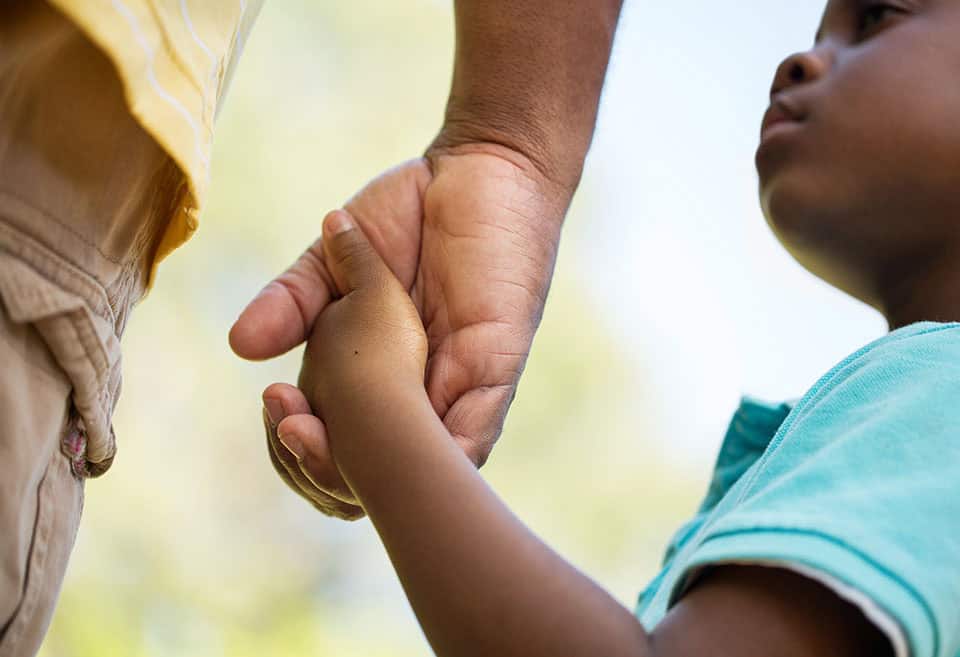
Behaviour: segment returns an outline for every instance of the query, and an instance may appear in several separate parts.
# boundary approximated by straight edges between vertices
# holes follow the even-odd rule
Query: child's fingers
[[[267,431],[267,450],[272,464],[279,477],[283,480],[292,491],[303,498],[319,511],[326,515],[347,520],[357,520],[365,515],[363,509],[357,506],[341,501],[313,488],[312,485],[300,471],[293,456],[276,439],[275,432]],[[293,462],[292,467],[280,458],[285,454]],[[290,473],[295,472],[296,476]]]
[[[279,461],[278,474],[285,479],[289,478],[299,489],[301,494],[308,497],[316,504],[327,506],[342,504],[350,508],[338,510],[337,517],[344,517],[343,513],[357,517],[363,516],[362,511],[354,505],[355,499],[338,473],[330,488],[319,486],[309,479],[301,469],[295,454],[279,442],[277,435],[278,425],[288,416],[297,416],[311,413],[311,408],[301,390],[294,386],[283,383],[276,383],[267,387],[262,395],[265,413],[264,419],[272,458],[276,467]]]
[[[311,412],[311,408],[303,392],[295,386],[285,383],[274,383],[267,387],[262,394],[263,404],[269,415],[272,423],[276,426],[287,416]]]
[[[323,223],[323,245],[328,269],[337,285],[341,294],[345,295],[359,288],[373,286],[393,275],[388,268],[351,215],[346,210],[334,210],[326,216]]]
[[[279,476],[299,495],[308,501],[316,508],[326,515],[348,520],[355,520],[365,516],[364,510],[360,507],[347,501],[341,500],[316,487],[301,470],[296,456],[280,443],[277,437],[276,428],[267,422],[267,434],[268,452],[272,463]]]
[[[331,453],[326,428],[322,421],[310,413],[288,416],[277,427],[278,438],[285,447],[297,456],[297,460],[300,470],[314,486],[341,500],[355,501],[353,494],[339,472]]]

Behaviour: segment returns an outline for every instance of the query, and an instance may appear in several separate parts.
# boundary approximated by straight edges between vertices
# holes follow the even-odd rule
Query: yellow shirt
[[[113,60],[123,84],[131,113],[170,155],[186,175],[187,182],[158,249],[150,277],[152,285],[157,264],[192,235],[196,228],[199,210],[203,205],[209,183],[213,123],[218,107],[263,0],[50,0],[53,4],[83,30]]]

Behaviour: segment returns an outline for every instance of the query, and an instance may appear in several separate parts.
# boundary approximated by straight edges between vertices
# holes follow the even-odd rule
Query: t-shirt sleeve
[[[724,563],[756,563],[790,568],[818,580],[860,607],[902,653],[915,657],[960,657],[960,349],[936,333],[896,342],[844,365],[802,399],[740,488],[730,493],[737,496],[705,529],[670,593],[668,607],[673,605],[706,567]]]

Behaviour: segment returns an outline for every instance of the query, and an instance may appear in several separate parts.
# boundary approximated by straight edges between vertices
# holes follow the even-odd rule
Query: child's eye
[[[865,8],[862,12],[859,21],[858,30],[861,35],[870,32],[885,22],[891,15],[905,13],[901,8],[887,4],[875,4]]]

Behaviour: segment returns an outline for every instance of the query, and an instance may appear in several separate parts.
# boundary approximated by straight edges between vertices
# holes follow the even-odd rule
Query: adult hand
[[[375,178],[345,205],[412,298],[425,324],[429,345],[425,384],[433,407],[461,448],[478,467],[483,465],[498,437],[541,317],[553,269],[562,221],[575,186],[555,183],[521,153],[499,145],[475,143],[431,150],[427,157],[408,162]],[[336,295],[319,239],[285,272],[266,287],[243,312],[229,333],[231,346],[240,357],[257,360],[278,356],[301,343],[310,333],[315,318]],[[310,411],[307,401],[296,387],[276,383],[264,390],[265,417],[271,458],[280,476],[296,491],[324,513],[351,520],[364,516],[337,469],[326,444],[313,444],[309,454],[293,455],[278,442],[276,426],[284,416]]]

